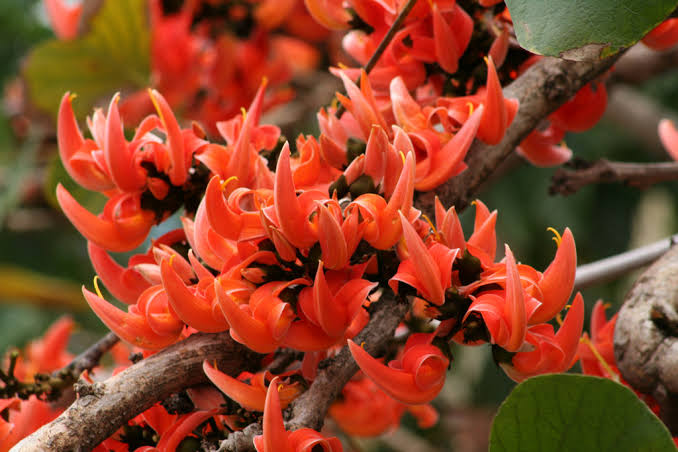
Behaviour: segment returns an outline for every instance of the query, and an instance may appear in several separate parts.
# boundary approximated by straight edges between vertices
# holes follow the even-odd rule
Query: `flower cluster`
[[[257,450],[342,450],[339,441],[309,429],[286,431],[281,412],[316,379],[320,362],[347,347],[360,369],[328,411],[345,432],[362,436],[376,435],[397,426],[405,410],[413,413],[424,427],[435,423],[436,413],[429,404],[443,388],[451,359],[450,344],[490,344],[497,364],[516,382],[538,374],[567,371],[576,360],[584,315],[584,301],[578,293],[571,302],[577,259],[572,231],[554,232],[557,249],[550,265],[542,271],[518,262],[508,244],[498,254],[495,228],[498,214],[476,200],[473,232],[465,234],[456,211],[436,199],[433,222],[415,206],[415,192],[429,192],[466,170],[465,157],[475,139],[490,145],[500,143],[520,108],[518,100],[506,98],[501,88],[538,59],[510,46],[511,17],[500,1],[461,2],[447,1],[416,2],[371,72],[341,65],[332,69],[346,91],[317,113],[319,136],[303,135],[288,143],[276,126],[261,123],[262,114],[279,94],[284,71],[270,73],[278,58],[300,64],[310,60],[290,58],[282,50],[300,48],[268,32],[283,26],[300,36],[305,25],[301,2],[188,2],[171,14],[152,1],[153,55],[158,89],[134,95],[132,104],[150,103],[156,111],[132,121],[115,94],[106,112],[97,109],[88,121],[91,138],[84,137],[72,110],[73,95],[64,94],[59,111],[58,138],[60,156],[70,176],[81,185],[109,198],[101,214],[89,213],[60,185],[56,193],[64,213],[88,241],[89,255],[100,280],[125,309],[106,301],[95,280],[95,291],[82,290],[93,312],[122,340],[151,354],[197,332],[228,332],[235,341],[264,356],[257,372],[228,376],[206,361],[202,370],[230,402],[215,392],[201,410],[179,417],[149,410],[133,422],[155,432],[155,448],[170,447],[198,428],[204,435],[242,428],[243,412],[263,412],[263,435],[253,440]],[[366,0],[332,1],[305,0],[310,15],[329,29],[351,29],[342,39],[345,51],[363,66],[410,2]],[[607,102],[604,85],[595,80],[520,143],[519,152],[537,165],[554,165],[569,159],[572,153],[561,143],[565,132],[586,130],[600,118]],[[356,337],[372,319],[373,306],[395,297],[413,307],[386,357],[373,358]],[[212,40],[214,17],[190,27],[209,8],[223,8],[228,26],[246,17],[254,23],[242,42],[227,34]],[[108,253],[133,251],[147,240],[151,228],[179,210],[183,227],[153,239],[147,252],[137,252],[122,266]],[[212,140],[196,122],[185,128],[173,113],[178,106],[190,117],[203,119],[223,141]],[[283,370],[266,366],[284,349],[295,357]],[[211,92],[198,107],[192,100],[207,86]],[[279,48],[273,63],[261,48]],[[196,61],[209,61],[207,78]],[[160,40],[166,35],[180,36],[175,44]],[[138,123],[133,134],[125,134],[125,126]]]

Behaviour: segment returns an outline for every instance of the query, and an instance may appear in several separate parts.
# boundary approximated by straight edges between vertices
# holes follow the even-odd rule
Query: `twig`
[[[402,25],[416,3],[416,0],[408,0],[407,4],[402,9],[389,29],[382,39],[372,55],[364,67],[365,73],[369,74],[374,67],[375,67],[383,53],[391,42],[393,38]],[[344,105],[340,105],[337,109],[335,114],[337,117],[341,117],[345,111]],[[362,77],[360,75],[355,83],[359,85]]]
[[[501,142],[493,147],[477,141],[473,144],[465,159],[468,169],[431,192],[418,194],[417,206],[428,213],[433,213],[434,198],[437,195],[445,206],[454,205],[458,212],[465,209],[476,194],[480,186],[512,152],[519,143],[548,115],[569,99],[584,85],[609,69],[621,55],[618,54],[607,59],[590,62],[577,62],[544,57],[504,89],[504,97],[519,99],[520,107],[517,114]]]
[[[62,376],[67,374],[73,376],[74,380],[78,378],[81,373],[85,370],[89,371],[98,365],[103,355],[119,342],[119,339],[113,332],[108,333],[77,356],[66,366],[53,374]]]
[[[227,332],[216,334],[198,333],[150,357],[143,360],[103,382],[75,385],[80,396],[68,409],[52,422],[44,426],[17,444],[13,450],[17,452],[43,450],[90,450],[114,433],[119,427],[135,416],[149,408],[155,403],[183,389],[209,381],[202,370],[203,360],[217,360],[220,371],[233,375],[258,367],[261,357],[231,339]]]
[[[579,290],[612,280],[635,269],[651,263],[660,257],[665,253],[676,243],[678,243],[678,234],[642,247],[597,261],[577,267],[575,282],[574,289]]]
[[[661,258],[654,263],[636,282],[627,295],[617,319],[614,337],[614,346],[617,365],[623,378],[635,389],[651,395],[660,404],[660,416],[674,436],[678,434],[678,352],[678,280],[678,247],[674,246]]]
[[[678,180],[678,162],[644,163],[635,163],[615,162],[602,159],[584,168],[574,169],[568,169],[560,168],[554,173],[549,191],[550,194],[560,194],[566,196],[574,193],[583,187],[589,184],[622,182],[634,186],[644,188],[654,184],[667,181]]]

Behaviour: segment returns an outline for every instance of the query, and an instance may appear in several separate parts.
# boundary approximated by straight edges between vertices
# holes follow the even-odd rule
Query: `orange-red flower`
[[[265,403],[263,422],[263,435],[254,436],[254,444],[257,452],[311,452],[315,447],[327,452],[343,452],[341,442],[336,438],[326,438],[316,431],[308,428],[299,429],[292,432],[286,431],[283,421],[278,393],[280,385],[279,378],[277,377],[270,382],[267,392]]]
[[[402,403],[416,405],[427,403],[437,396],[444,384],[446,372],[449,365],[449,360],[439,349],[431,344],[433,334],[414,333],[410,335],[399,359],[392,360],[387,367],[371,356],[361,347],[355,344],[352,340],[348,341],[349,349],[361,370],[389,395]]]

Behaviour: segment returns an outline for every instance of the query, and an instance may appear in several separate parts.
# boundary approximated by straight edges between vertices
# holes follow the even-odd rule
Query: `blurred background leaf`
[[[74,109],[79,117],[89,114],[91,109],[98,101],[109,98],[111,93],[127,88],[144,88],[149,84],[150,62],[150,36],[148,26],[147,0],[118,0],[105,2],[91,22],[88,34],[73,41],[48,40],[35,48],[28,57],[25,73],[31,100],[39,108],[56,115],[60,99],[66,91],[77,92],[79,99],[74,104]]]

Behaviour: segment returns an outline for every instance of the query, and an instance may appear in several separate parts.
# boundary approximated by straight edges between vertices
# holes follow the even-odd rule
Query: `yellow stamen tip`
[[[473,114],[475,108],[472,102],[467,102],[467,105],[469,109],[469,116]]]
[[[364,349],[365,345],[365,341],[362,341],[360,345],[360,347]]]
[[[485,63],[488,65],[489,65],[489,60],[488,56],[484,56],[483,58]]]
[[[173,261],[176,255],[177,254],[172,254],[170,257],[169,262],[169,266],[172,267]]]
[[[548,227],[547,230],[548,231],[552,232],[554,235],[554,237],[552,238],[556,243],[559,247],[562,240],[562,238],[560,234],[556,229],[552,227]]]
[[[280,392],[281,392],[283,388],[283,384],[279,384],[277,387],[277,391]]]
[[[350,68],[345,64],[341,62],[339,62],[338,65],[339,68],[343,70]]]
[[[98,275],[95,275],[93,279],[93,282],[96,294],[101,298],[103,299],[104,298],[98,285],[98,279],[99,279]]]
[[[243,107],[240,108],[240,109],[243,119],[244,120],[245,120],[247,116],[247,112],[245,108]]]
[[[238,179],[238,177],[236,176],[232,176],[228,178],[220,183],[221,189],[223,191],[224,191],[227,185],[232,181],[237,181]]]
[[[404,153],[402,152],[404,151],[399,151],[399,154],[402,160],[403,164],[405,163],[406,159],[406,157]]]
[[[75,93],[71,93],[68,98],[69,102],[71,102],[79,96]]]
[[[267,86],[269,80],[267,76],[264,75],[261,80],[261,85],[266,86]]]

